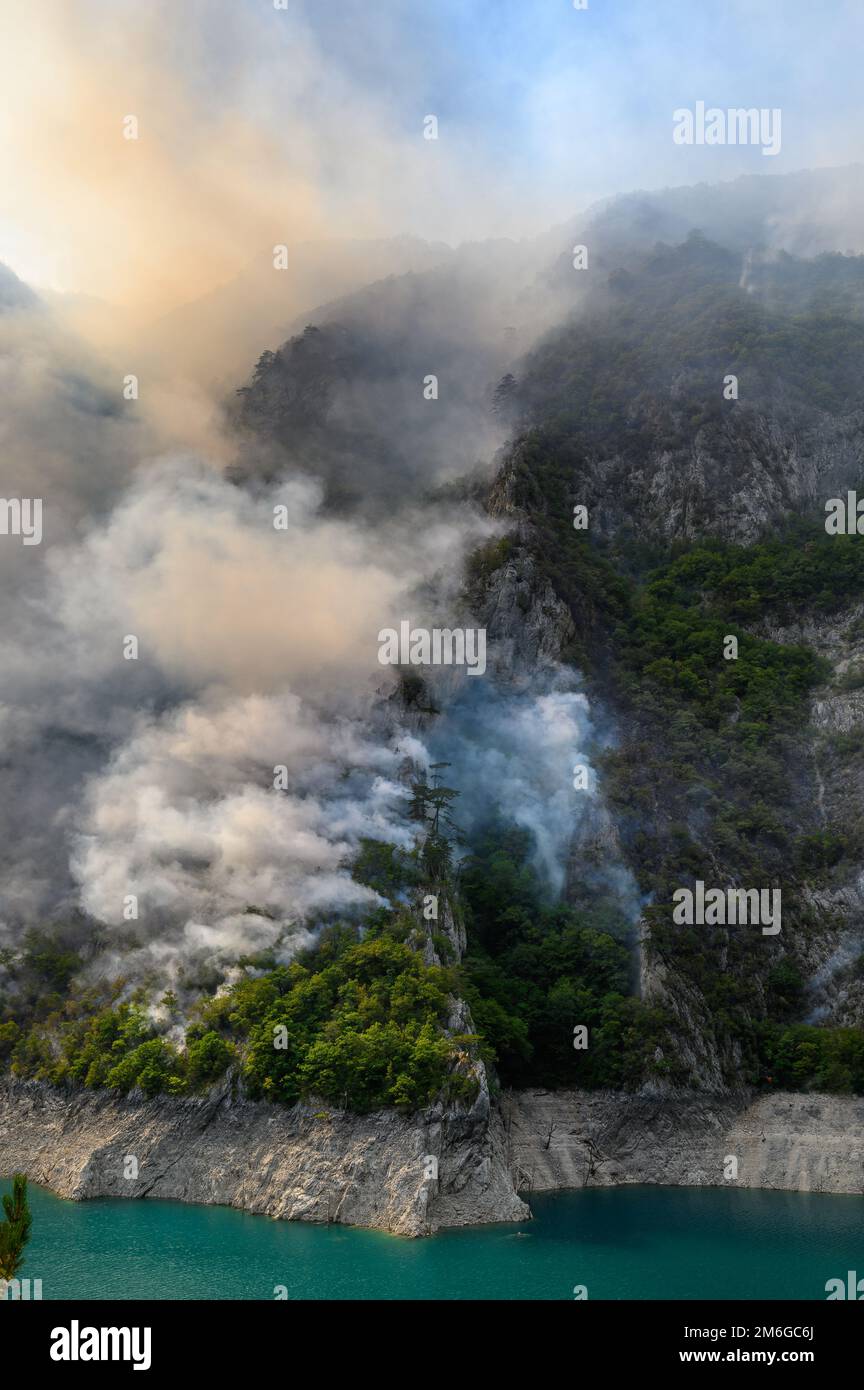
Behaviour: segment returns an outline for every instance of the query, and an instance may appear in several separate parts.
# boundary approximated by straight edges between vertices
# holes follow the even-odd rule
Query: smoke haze
[[[508,430],[491,408],[492,388],[543,332],[581,303],[572,270],[573,240],[589,240],[608,264],[663,237],[677,241],[696,225],[746,254],[752,243],[804,253],[861,248],[860,170],[782,177],[810,163],[839,164],[858,157],[858,66],[841,55],[830,82],[788,74],[787,54],[805,40],[814,66],[862,24],[859,6],[840,4],[813,35],[811,6],[791,4],[781,50],[768,7],[733,3],[719,43],[708,20],[693,21],[691,77],[709,96],[787,108],[785,150],[767,180],[755,150],[679,151],[670,140],[671,109],[694,98],[680,89],[679,7],[661,6],[647,31],[633,4],[593,21],[562,6],[471,5],[295,6],[290,14],[268,6],[47,0],[7,6],[0,20],[0,73],[7,115],[1,134],[0,257],[21,275],[0,274],[0,486],[5,497],[42,497],[46,532],[39,548],[0,536],[4,662],[0,687],[0,923],[11,941],[29,924],[62,921],[103,946],[95,970],[163,981],[225,976],[238,957],[267,946],[287,957],[328,914],[360,912],[378,899],[350,878],[350,860],[365,835],[408,846],[405,765],[451,760],[467,829],[494,807],[533,832],[538,870],[560,891],[575,819],[572,770],[595,737],[585,695],[552,672],[521,693],[459,686],[436,733],[411,726],[377,660],[377,631],[406,619],[432,627],[471,622],[461,598],[465,557],[500,529],[455,483],[490,473]],[[237,405],[258,359],[310,323],[320,327],[329,352],[294,397],[288,350]],[[592,206],[626,188],[710,180],[736,183],[639,194]],[[422,138],[428,113],[441,117],[438,141]],[[274,247],[286,246],[288,270],[274,268]],[[138,139],[123,138],[127,117],[138,119]],[[439,397],[423,395],[426,376],[437,377]]]

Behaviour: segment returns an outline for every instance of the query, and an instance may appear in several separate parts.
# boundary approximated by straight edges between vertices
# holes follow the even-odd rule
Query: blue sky
[[[406,233],[446,242],[537,233],[615,192],[858,162],[861,154],[864,28],[863,0],[719,0],[592,0],[583,12],[566,0],[293,0],[281,11],[269,0],[161,0],[11,0],[0,11],[0,79],[5,101],[0,127],[0,255],[30,279],[109,297],[135,283],[139,299],[167,302],[183,283],[195,294],[235,272],[264,244],[329,236],[369,237]],[[709,106],[781,108],[782,148],[775,158],[752,146],[678,146],[672,141],[673,111],[703,101]],[[142,141],[135,153],[117,137],[126,111],[141,115]],[[421,123],[431,113],[439,120],[439,140],[424,141]]]
[[[724,3],[653,3],[649,0],[590,0],[587,12],[574,10],[569,0],[454,0],[430,4],[380,0],[373,6],[357,0],[301,0],[302,14],[332,63],[387,109],[394,126],[408,133],[426,111],[439,115],[441,142],[452,139],[461,163],[492,162],[540,217],[568,214],[574,202],[637,186],[729,178],[743,172],[772,172],[848,162],[860,158],[862,111],[861,55],[864,50],[864,5],[835,0],[819,5],[796,0],[735,0]],[[784,143],[779,157],[767,160],[757,148],[726,147],[682,149],[671,144],[672,110],[702,100],[716,106],[781,107]]]

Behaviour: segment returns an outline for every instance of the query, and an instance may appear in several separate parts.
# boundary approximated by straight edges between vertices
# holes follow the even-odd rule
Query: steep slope
[[[362,925],[374,960],[341,943],[339,958],[303,959],[290,977],[267,952],[238,967],[264,976],[256,1013],[231,985],[239,1025],[218,1000],[202,1004],[222,1064],[251,1045],[267,1057],[269,1008],[298,1022],[297,1049],[279,1072],[253,1062],[251,1081],[292,1101],[326,1083],[329,1097],[414,1102],[447,1074],[446,1046],[479,1031],[482,1051],[465,1048],[481,1093],[502,1084],[639,1088],[785,1086],[859,1091],[864,1085],[859,973],[862,848],[857,792],[856,614],[864,592],[857,537],[826,537],[820,518],[824,501],[863,476],[864,260],[831,253],[807,260],[746,244],[756,221],[721,244],[692,229],[680,244],[647,246],[640,202],[624,201],[596,217],[620,228],[611,271],[595,258],[579,281],[578,306],[520,360],[517,349],[551,314],[549,244],[471,247],[424,272],[385,280],[323,308],[303,331],[263,357],[237,401],[235,483],[251,492],[298,472],[321,481],[324,512],[372,522],[381,548],[439,523],[455,524],[482,501],[493,536],[469,560],[458,595],[450,575],[428,574],[405,601],[448,626],[483,627],[489,640],[489,669],[482,681],[413,666],[383,677],[375,704],[376,736],[418,735],[431,761],[450,763],[463,867],[422,864],[420,889],[436,885],[457,909],[434,930],[420,925],[417,876],[360,880],[387,902]],[[89,1033],[81,998],[32,1038],[0,1039],[21,1075],[194,1090],[201,1078],[169,1037],[170,1011],[148,1026],[114,997],[101,1001],[122,1057],[108,1060]],[[755,926],[683,927],[672,919],[673,895],[697,884],[782,892],[783,931],[766,935]],[[368,1039],[358,1044],[344,999],[373,979],[393,1075],[366,1085],[378,1061]],[[403,986],[422,993],[404,943],[453,978],[423,977],[436,1003],[400,1018]],[[37,996],[36,949],[23,966],[23,996]],[[654,200],[673,229],[683,194]],[[715,194],[683,199],[687,213],[721,206]],[[759,226],[767,227],[774,192],[759,184]],[[580,1022],[592,1035],[584,1058],[571,1043]],[[427,1027],[434,1046],[428,1072],[418,1038]],[[195,1021],[186,1041],[197,1049],[210,1034]],[[582,788],[572,781],[577,754],[590,774]],[[573,305],[561,289],[559,315]]]
[[[864,471],[864,259],[832,252],[854,200],[853,180],[837,175],[739,182],[731,187],[625,198],[591,215],[589,240],[601,253],[582,276],[555,258],[544,280],[573,312],[521,361],[482,340],[492,280],[475,266],[461,284],[462,308],[453,314],[452,269],[374,287],[321,313],[320,324],[263,359],[241,405],[241,425],[264,453],[246,450],[242,478],[299,464],[325,477],[333,505],[393,509],[413,503],[430,481],[444,478],[451,436],[465,470],[465,422],[478,416],[513,432],[485,501],[508,534],[474,557],[467,578],[464,610],[487,628],[494,687],[510,695],[533,677],[553,690],[557,670],[582,669],[596,717],[610,729],[590,805],[575,817],[565,881],[568,901],[589,914],[609,905],[639,921],[638,991],[653,1013],[634,1024],[650,1044],[645,1079],[714,1088],[783,1078],[849,1087],[862,1081],[858,989],[846,979],[859,952],[856,809],[823,786],[808,712],[828,671],[807,640],[789,643],[766,574],[778,557],[758,548],[777,536],[781,568],[810,537],[793,526],[808,514],[818,531],[824,500],[854,485]],[[778,940],[748,928],[680,931],[671,924],[672,893],[698,880],[723,886],[781,888],[784,926]],[[436,412],[417,390],[426,364],[448,359],[461,396]],[[827,551],[792,596],[796,618],[813,611],[818,586],[833,585],[841,550]],[[817,240],[800,214],[819,186],[832,204],[834,221]],[[798,229],[786,244],[821,253],[809,260],[764,246],[780,225]],[[722,644],[729,633],[741,643],[738,662],[726,663]],[[646,246],[656,235],[687,232],[681,244]],[[697,212],[724,245],[693,228]],[[814,1040],[804,1021],[835,1024]],[[573,531],[574,508],[585,508],[585,530]],[[436,716],[426,713],[417,727],[435,730]],[[497,394],[494,373],[510,370]],[[727,547],[718,560],[704,543]]]
[[[640,986],[643,999],[670,1009],[675,1021],[663,1055],[683,1063],[690,1081],[711,1088],[743,1080],[763,1085],[778,1069],[787,1082],[830,1076],[840,1088],[861,1085],[861,1014],[857,987],[837,987],[838,1008],[816,1003],[832,973],[847,977],[864,944],[858,893],[861,859],[857,801],[848,794],[849,771],[816,761],[810,701],[818,722],[831,718],[819,686],[829,671],[812,648],[831,656],[831,641],[812,642],[825,612],[862,592],[856,544],[823,533],[824,503],[862,478],[862,299],[864,259],[831,256],[801,263],[786,256],[747,280],[740,256],[693,234],[679,248],[659,248],[594,291],[581,312],[528,357],[511,398],[518,435],[492,492],[492,507],[517,522],[518,556],[527,556],[570,611],[574,637],[560,655],[575,658],[590,673],[589,687],[614,716],[621,743],[606,759],[606,786],[622,848],[644,895]],[[783,893],[783,935],[769,939],[750,927],[674,927],[672,892],[697,880],[721,887],[779,887]],[[849,1034],[797,1032],[795,1026],[814,1018],[850,1026]],[[723,659],[728,634],[741,644],[735,662]],[[723,396],[730,375],[738,379],[738,399]],[[847,704],[836,716],[848,727],[857,715]],[[846,795],[824,779],[845,777]],[[573,530],[578,506],[584,530]]]
[[[535,246],[501,241],[462,247],[442,266],[385,280],[325,305],[297,326],[294,337],[259,358],[251,383],[238,392],[238,459],[233,472],[238,481],[249,482],[295,468],[322,478],[332,505],[382,514],[413,506],[433,487],[460,480],[488,461],[507,436],[506,423],[495,414],[494,382],[556,316],[555,298],[538,281],[539,262]]]

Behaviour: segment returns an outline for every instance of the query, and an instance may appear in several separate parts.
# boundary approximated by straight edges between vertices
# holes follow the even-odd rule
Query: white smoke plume
[[[429,741],[433,760],[450,762],[445,779],[461,791],[455,814],[467,835],[496,814],[532,833],[535,868],[556,895],[564,888],[566,855],[577,820],[596,790],[596,777],[590,769],[588,749],[594,738],[587,697],[564,672],[547,672],[521,690],[501,690],[489,681],[466,682],[455,700],[448,707]],[[578,763],[588,768],[588,790],[575,791],[573,769]]]
[[[423,749],[402,732],[386,698],[394,679],[377,664],[377,632],[409,611],[432,620],[448,610],[466,551],[491,532],[491,522],[469,508],[408,510],[391,529],[322,515],[320,488],[311,478],[286,478],[252,496],[192,458],[173,458],[142,465],[110,514],[76,537],[44,550],[42,569],[31,577],[22,609],[10,622],[0,717],[5,735],[2,916],[13,936],[22,924],[83,911],[110,946],[102,964],[173,980],[192,965],[221,970],[247,951],[305,938],[300,928],[378,900],[351,878],[349,864],[363,835],[407,845],[406,790],[398,778],[406,757],[423,759]],[[124,646],[136,638],[138,659],[124,659]],[[134,896],[138,916],[123,915]]]
[[[356,718],[324,722],[294,694],[206,697],[160,719],[143,719],[88,788],[82,818],[85,831],[75,839],[73,866],[85,911],[110,926],[110,947],[121,956],[128,936],[153,942],[164,969],[202,963],[222,971],[246,953],[282,944],[283,955],[309,940],[303,925],[342,911],[351,913],[380,901],[375,893],[351,880],[347,867],[363,835],[410,847],[411,839],[405,814],[406,787],[397,778],[410,744],[384,743]],[[122,908],[129,893],[136,897],[138,920],[125,921]]]

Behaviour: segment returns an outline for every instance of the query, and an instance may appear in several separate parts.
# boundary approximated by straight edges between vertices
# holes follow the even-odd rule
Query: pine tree
[[[6,1220],[0,1224],[0,1280],[11,1280],[16,1278],[23,1262],[24,1250],[30,1235],[32,1217],[27,1198],[27,1179],[25,1175],[18,1173],[13,1176],[13,1193],[3,1195],[3,1205]]]
[[[498,384],[493,393],[493,411],[497,417],[506,417],[514,406],[518,388],[516,380],[512,373],[507,373]]]
[[[416,781],[411,784],[412,796],[409,812],[412,819],[424,822],[428,829],[420,854],[421,862],[426,872],[434,879],[446,879],[449,875],[452,863],[451,843],[447,831],[456,831],[457,827],[450,808],[452,803],[459,794],[456,789],[441,785],[439,781],[440,769],[450,766],[449,762],[430,764],[431,781]]]

